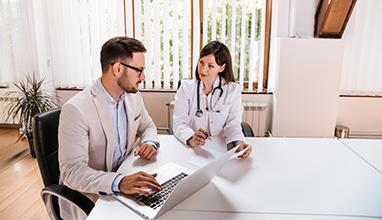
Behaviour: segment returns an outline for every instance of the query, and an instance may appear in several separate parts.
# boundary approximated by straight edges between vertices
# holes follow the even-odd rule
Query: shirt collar
[[[103,85],[100,78],[99,80],[98,78],[97,82],[99,85],[105,97],[107,102],[112,104],[116,104],[116,102],[106,89]],[[123,92],[119,98],[118,102],[119,102],[124,99],[125,95],[125,92]]]
[[[221,87],[223,87],[225,81],[223,77],[217,76],[217,78],[215,80],[213,84],[213,89],[216,89],[214,88],[219,87],[219,80],[220,82],[219,78],[221,78]],[[203,91],[204,87],[204,85],[202,81],[200,79],[200,91]]]

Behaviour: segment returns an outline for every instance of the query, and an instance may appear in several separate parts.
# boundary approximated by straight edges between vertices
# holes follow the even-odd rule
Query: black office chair
[[[245,137],[253,137],[255,136],[253,131],[251,127],[248,123],[244,122],[241,122],[241,125],[242,131]]]
[[[73,204],[84,211],[88,215],[95,205],[91,200],[79,192],[71,189],[65,185],[59,184],[59,176],[60,174],[58,160],[58,129],[60,113],[61,109],[55,109],[53,110],[41,113],[35,116],[33,122],[33,132],[34,146],[37,159],[42,178],[45,186],[42,190],[41,196],[51,219],[61,219],[58,201],[58,198],[63,199]]]

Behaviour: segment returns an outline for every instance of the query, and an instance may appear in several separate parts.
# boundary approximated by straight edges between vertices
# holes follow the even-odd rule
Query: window
[[[253,90],[253,82],[262,81],[262,71],[260,63],[263,62],[264,39],[263,37],[264,33],[263,14],[263,1],[247,0],[236,0],[232,1],[220,0],[204,0],[203,3],[203,32],[203,45],[213,40],[218,40],[226,44],[230,50],[233,61],[233,67],[236,79],[243,87],[244,81],[248,81],[248,90]]]
[[[181,1],[177,0],[136,0],[134,7],[134,33],[135,37],[143,42],[147,49],[146,58],[146,80],[144,88],[164,88],[168,89],[171,87],[170,82],[171,80],[176,86],[179,79],[190,78],[191,62],[191,5],[189,0],[185,0]]]
[[[0,66],[0,84],[9,84],[9,82],[17,80],[24,77],[25,74],[34,72],[34,66],[32,52],[30,35],[29,32],[27,10],[26,3],[23,1],[0,1],[0,49],[1,53]]]
[[[218,40],[226,44],[230,50],[233,60],[234,73],[237,81],[247,89],[252,91],[255,83],[263,81],[263,71],[262,66],[264,54],[264,7],[265,1],[241,0],[230,1],[224,0],[197,0],[191,1],[160,0],[156,1],[144,0],[134,1],[134,20],[134,36],[138,39],[142,40],[148,49],[146,57],[146,83],[143,88],[164,88],[168,89],[177,84],[179,79],[192,77],[195,70],[201,47],[200,42],[204,45],[209,41]]]
[[[89,1],[83,1],[75,0],[73,1],[46,1],[46,5],[48,21],[48,29],[50,45],[50,55],[53,80],[55,86],[63,88],[70,87],[83,88],[92,84],[92,82],[101,76],[100,51],[103,43],[110,38],[116,36],[125,34],[124,17],[124,4],[123,0],[104,1],[103,0]]]
[[[27,8],[24,0],[16,1],[2,1],[0,11],[6,19],[11,7],[18,2],[24,2],[24,9],[29,13],[18,13],[18,15],[30,13],[31,22],[25,22],[24,29],[26,33],[30,27],[35,30],[34,39],[37,48],[33,48],[37,58],[34,67],[28,68],[37,71],[46,71],[38,75],[48,74],[55,87],[66,88],[83,88],[93,83],[101,74],[99,55],[102,44],[111,37],[125,35],[141,40],[147,48],[146,59],[146,80],[142,88],[149,89],[175,89],[179,80],[192,77],[199,57],[199,52],[203,45],[212,40],[218,40],[223,42],[229,47],[233,60],[235,77],[245,90],[255,90],[256,84],[262,90],[263,81],[265,6],[270,0],[154,0],[117,0],[111,1],[97,0],[43,1],[32,1]],[[19,23],[23,20],[7,20],[1,19],[0,24],[8,31],[0,33],[2,45],[6,47],[15,47],[19,45],[35,45],[23,40],[27,35],[22,34],[16,35],[13,29],[15,23],[6,23],[10,21]],[[21,68],[15,54],[7,53],[11,55],[1,61],[1,72],[12,72],[13,80],[18,77],[9,68]],[[32,59],[24,59],[19,61],[28,66]],[[9,32],[18,43],[9,42]],[[13,48],[2,48],[2,51],[11,51]],[[10,80],[10,77],[4,78],[2,73],[3,80]],[[19,40],[17,36],[24,36]],[[7,61],[7,65],[2,64]]]

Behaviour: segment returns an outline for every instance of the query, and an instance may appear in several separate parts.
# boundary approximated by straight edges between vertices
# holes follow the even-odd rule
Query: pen
[[[207,139],[211,139],[210,136],[212,136],[208,133],[209,132],[205,130],[202,132],[206,135]]]

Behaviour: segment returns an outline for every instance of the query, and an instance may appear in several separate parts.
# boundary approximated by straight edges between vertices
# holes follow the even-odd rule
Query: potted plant
[[[33,117],[37,114],[51,109],[56,107],[55,98],[51,95],[43,88],[44,78],[40,80],[37,79],[34,73],[26,76],[26,80],[21,80],[17,82],[13,82],[13,85],[18,89],[15,91],[6,92],[6,96],[16,97],[16,101],[10,102],[8,105],[7,120],[11,117],[14,121],[18,121],[21,127],[20,131],[20,135],[16,142],[26,137],[28,138],[29,146],[32,157],[36,157],[33,145],[32,128],[32,121]]]

